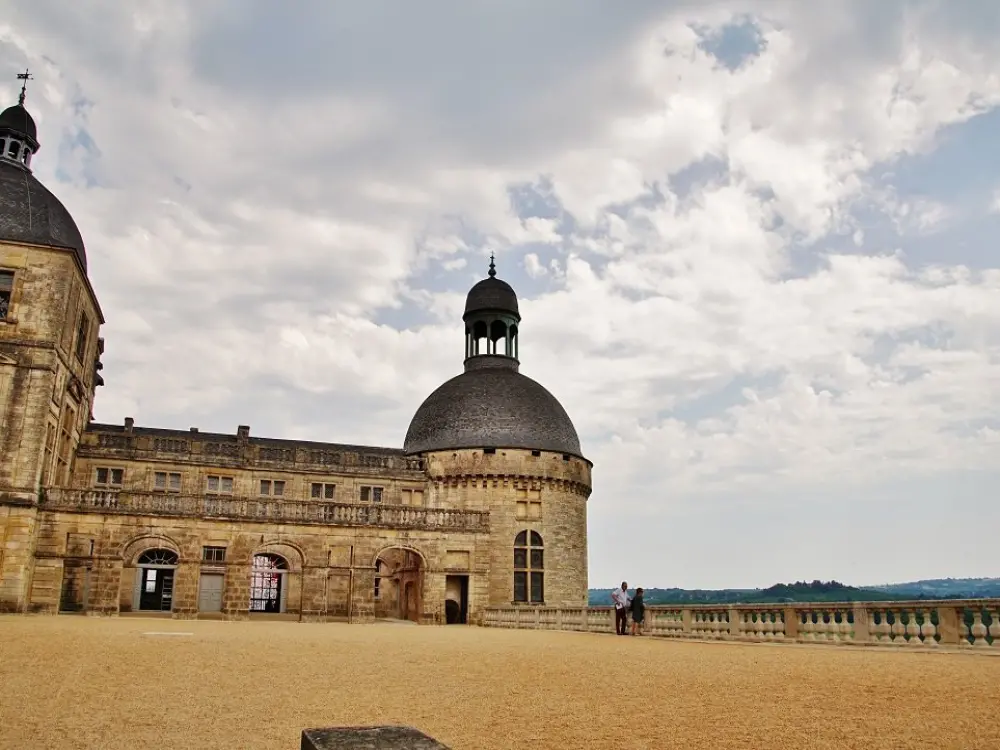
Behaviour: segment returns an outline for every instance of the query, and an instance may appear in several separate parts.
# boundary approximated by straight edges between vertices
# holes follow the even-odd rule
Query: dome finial
[[[17,73],[17,79],[23,81],[19,97],[18,104],[23,107],[26,97],[26,89],[27,81],[34,79],[27,68],[24,73]]]
[[[494,259],[494,253],[491,251],[489,271],[488,274],[491,278],[496,276],[496,273]]]

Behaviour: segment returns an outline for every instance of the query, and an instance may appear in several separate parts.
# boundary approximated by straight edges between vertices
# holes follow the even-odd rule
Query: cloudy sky
[[[107,317],[105,369],[95,415],[99,421],[232,432],[245,423],[257,435],[401,446],[410,416],[436,385],[462,370],[462,300],[496,251],[499,274],[519,291],[522,307],[521,371],[546,385],[565,405],[596,468],[589,508],[591,585],[738,587],[817,577],[866,584],[923,577],[1000,575],[1000,88],[1000,2],[677,2],[566,0],[272,2],[169,0],[13,0],[0,21],[0,96],[15,101],[15,71],[32,68],[28,104],[41,129],[35,172],[70,207],[86,239],[92,278]]]

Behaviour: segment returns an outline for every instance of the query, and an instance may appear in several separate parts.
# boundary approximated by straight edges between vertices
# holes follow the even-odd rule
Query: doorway
[[[468,599],[469,575],[447,575],[446,579],[445,606],[446,624],[468,624]]]
[[[199,612],[210,613],[220,613],[222,610],[222,603],[224,587],[224,575],[217,573],[202,573],[200,577],[198,608]]]
[[[405,548],[389,548],[380,553],[375,562],[375,616],[379,618],[404,619],[419,623],[422,618],[423,586],[423,577],[424,569],[423,560],[419,553]]]
[[[177,553],[166,549],[152,549],[142,553],[137,560],[138,574],[136,578],[136,588],[134,600],[134,608],[140,611],[152,611],[169,612],[172,608],[175,572],[179,560]]]
[[[267,613],[280,613],[285,611],[284,602],[286,590],[285,579],[289,569],[287,561],[281,556],[271,553],[263,553],[254,555],[251,572],[250,601],[250,612]]]

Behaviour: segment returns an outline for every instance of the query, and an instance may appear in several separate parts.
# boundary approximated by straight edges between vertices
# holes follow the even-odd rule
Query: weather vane
[[[490,261],[489,271],[488,275],[491,277],[495,277],[496,273],[494,259],[494,254],[495,253],[491,252]]]
[[[23,106],[26,96],[26,86],[28,80],[33,80],[33,77],[27,68],[24,73],[17,73],[17,79],[23,81],[18,103]]]

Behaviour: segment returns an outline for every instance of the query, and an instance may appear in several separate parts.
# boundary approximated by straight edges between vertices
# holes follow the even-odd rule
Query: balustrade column
[[[959,609],[953,606],[941,606],[936,608],[938,621],[937,630],[940,637],[940,645],[960,645]]]

